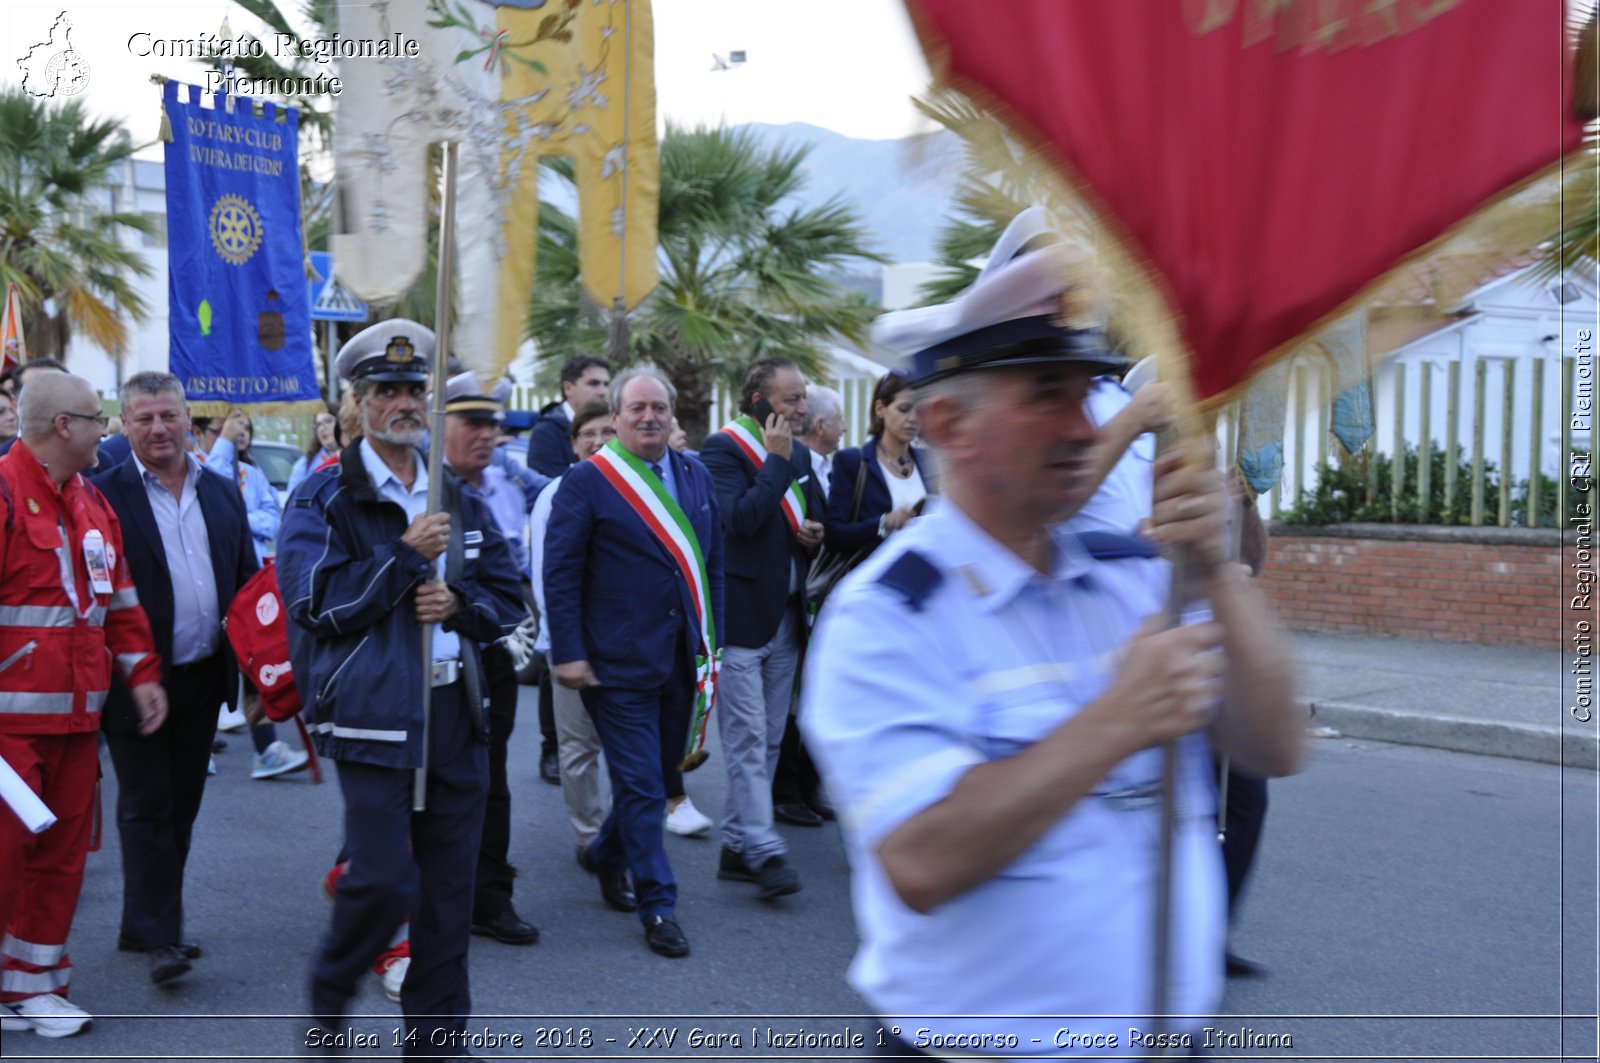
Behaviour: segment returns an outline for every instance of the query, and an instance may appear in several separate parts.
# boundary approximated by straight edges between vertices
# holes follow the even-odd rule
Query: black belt
[[[175,664],[170,667],[169,676],[187,676],[217,667],[221,664],[223,653],[219,650],[206,658],[196,661],[183,664]]]

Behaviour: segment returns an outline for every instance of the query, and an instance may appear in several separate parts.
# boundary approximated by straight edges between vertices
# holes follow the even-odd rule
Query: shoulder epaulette
[[[942,583],[943,573],[918,552],[908,550],[892,563],[878,578],[877,582],[899,594],[913,610],[920,612],[927,598]]]
[[[1094,559],[1103,561],[1133,558],[1152,558],[1160,556],[1160,548],[1151,540],[1135,535],[1105,531],[1095,530],[1078,533],[1079,545]]]

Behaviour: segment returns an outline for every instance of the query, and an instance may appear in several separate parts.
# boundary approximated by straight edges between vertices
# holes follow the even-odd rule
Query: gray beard
[[[414,429],[403,428],[397,429],[379,429],[367,421],[364,426],[368,437],[380,441],[393,445],[402,446],[415,446],[420,444],[425,432],[425,427],[419,426]]]

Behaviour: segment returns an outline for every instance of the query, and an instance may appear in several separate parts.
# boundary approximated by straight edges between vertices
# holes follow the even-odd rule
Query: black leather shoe
[[[787,866],[782,856],[768,857],[755,872],[755,880],[758,886],[758,896],[765,901],[796,893],[802,888],[797,872]]]
[[[557,751],[551,751],[541,755],[539,773],[542,780],[548,784],[560,785],[559,757]]]
[[[588,846],[580,843],[576,847],[576,859],[578,866],[586,872],[593,874],[597,872],[598,868],[590,855]]]
[[[637,911],[638,903],[624,870],[597,869],[601,894],[605,904],[616,911],[625,912]]]
[[[1230,950],[1225,953],[1225,969],[1227,977],[1250,978],[1257,978],[1265,976],[1268,968],[1258,963],[1241,957]]]
[[[127,937],[119,936],[117,944],[118,951],[137,953],[145,953],[151,951],[151,946]],[[197,943],[178,943],[176,947],[184,958],[191,960],[199,958],[202,954],[202,948]]]
[[[503,943],[511,945],[534,945],[540,940],[540,933],[538,928],[520,918],[512,908],[508,907],[492,919],[472,921],[471,930],[473,934],[491,937]]]
[[[753,882],[757,880],[754,872],[748,868],[740,854],[724,846],[720,852],[717,878],[722,880],[748,882]]]
[[[654,952],[667,957],[676,958],[687,956],[690,951],[689,943],[675,919],[657,915],[645,923],[645,936],[648,947]]]
[[[835,810],[829,801],[819,792],[805,798],[805,803],[807,807],[824,821],[834,821],[836,817]]]
[[[189,972],[192,968],[191,962],[176,945],[162,945],[149,950],[150,978],[153,984],[163,985]]]
[[[778,821],[791,825],[803,827],[820,827],[825,820],[805,804],[798,802],[786,802],[774,805],[774,816]]]

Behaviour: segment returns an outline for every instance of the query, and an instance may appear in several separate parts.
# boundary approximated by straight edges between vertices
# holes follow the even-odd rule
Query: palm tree
[[[972,284],[980,270],[971,262],[988,254],[1011,219],[1031,204],[1045,204],[1060,220],[1092,241],[1095,228],[1092,218],[1048,170],[1040,166],[988,111],[953,89],[935,89],[912,103],[921,113],[958,135],[964,150],[963,176],[956,190],[953,210],[940,229],[937,245],[938,259],[945,272],[923,285],[917,293],[926,305],[949,301]]]
[[[148,310],[133,281],[151,272],[140,252],[120,242],[124,232],[151,233],[154,226],[140,214],[116,210],[110,195],[135,149],[117,121],[90,119],[81,100],[60,105],[28,95],[18,87],[0,88],[0,284],[17,283],[32,357],[62,357],[69,337],[77,333],[117,358],[127,349],[129,320],[143,322]]]
[[[861,294],[848,291],[836,277],[850,268],[885,259],[868,248],[866,230],[853,210],[837,198],[807,210],[789,204],[806,180],[801,167],[809,148],[763,147],[749,130],[705,127],[687,130],[669,123],[660,147],[659,247],[660,280],[657,289],[629,316],[628,358],[649,360],[664,370],[679,390],[679,419],[693,442],[708,432],[712,387],[717,382],[736,386],[746,365],[767,354],[791,357],[813,379],[827,372],[820,347],[835,336],[859,342],[876,309]],[[576,231],[571,219],[545,204],[542,214],[538,275],[528,328],[547,362],[557,364],[580,343],[587,351],[603,350],[604,317],[585,305],[576,285]]]

